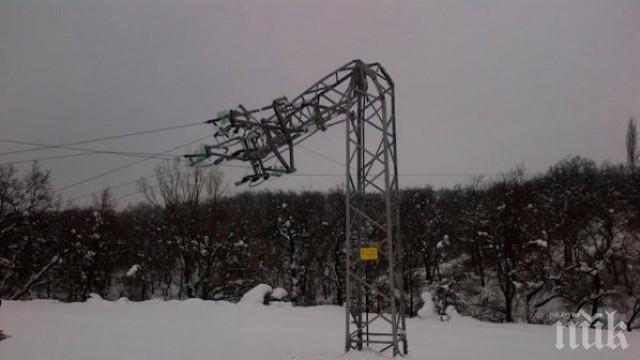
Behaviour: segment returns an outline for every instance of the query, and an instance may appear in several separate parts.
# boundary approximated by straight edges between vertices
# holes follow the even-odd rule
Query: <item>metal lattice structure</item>
[[[277,98],[268,106],[248,111],[242,104],[235,109],[220,113],[217,118],[207,121],[215,127],[214,144],[204,146],[199,154],[185,155],[196,165],[209,158],[214,158],[213,164],[236,160],[250,163],[252,173],[243,177],[236,184],[249,183],[255,185],[272,177],[295,172],[294,151],[296,145],[311,136],[332,126],[345,123],[346,131],[345,191],[346,221],[345,252],[346,319],[345,340],[345,351],[374,347],[380,351],[391,350],[393,355],[407,353],[407,344],[404,312],[402,274],[398,257],[402,250],[398,235],[399,223],[399,204],[395,116],[394,83],[381,65],[354,60],[336,70],[290,101],[285,97]],[[363,257],[361,251],[373,251],[371,256]]]

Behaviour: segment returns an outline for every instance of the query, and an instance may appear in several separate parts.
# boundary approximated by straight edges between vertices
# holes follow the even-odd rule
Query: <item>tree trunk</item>
[[[39,272],[31,276],[30,278],[24,286],[13,294],[9,299],[14,300],[18,299],[25,294],[29,292],[30,288],[55,265],[57,264],[60,258],[58,255],[55,255]]]

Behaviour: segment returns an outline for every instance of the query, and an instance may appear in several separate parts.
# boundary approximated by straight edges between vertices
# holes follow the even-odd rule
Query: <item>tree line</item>
[[[154,185],[141,181],[138,185],[147,200],[120,210],[107,189],[91,205],[81,207],[62,204],[51,191],[48,173],[35,164],[26,175],[9,166],[0,166],[0,299],[52,298],[67,301],[84,301],[94,292],[107,299],[191,298],[235,300],[258,282],[284,287],[296,305],[341,304],[344,300],[344,251],[345,211],[344,194],[339,188],[328,192],[248,192],[225,196],[220,172],[186,166],[177,160],[157,167]],[[459,312],[490,321],[548,323],[550,312],[583,310],[592,313],[614,308],[630,329],[640,327],[640,177],[633,155],[627,165],[602,164],[580,157],[570,157],[552,166],[546,173],[531,175],[520,167],[493,179],[475,178],[466,184],[447,189],[424,187],[401,190],[400,196],[402,256],[406,308],[409,315],[415,315],[422,302],[420,293],[428,290],[442,315],[451,305]]]

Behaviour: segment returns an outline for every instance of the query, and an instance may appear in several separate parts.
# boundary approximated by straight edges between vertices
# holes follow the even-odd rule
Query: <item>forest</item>
[[[259,282],[286,288],[289,300],[298,306],[343,303],[345,200],[340,187],[328,192],[257,191],[226,194],[220,170],[190,167],[179,161],[169,161],[155,168],[155,186],[142,180],[137,184],[146,201],[120,208],[107,188],[89,206],[68,205],[52,194],[49,173],[36,164],[25,174],[8,165],[0,166],[0,299],[51,298],[69,302],[84,301],[93,293],[110,300],[125,297],[136,302],[153,298],[176,299],[196,298],[233,301]],[[568,157],[540,174],[529,174],[522,166],[494,178],[477,177],[453,188],[435,189],[429,186],[400,190],[402,257],[406,312],[415,317],[423,299],[421,292],[428,291],[442,315],[452,306],[459,313],[487,321],[549,323],[553,312],[616,310],[629,329],[640,328],[640,173],[632,161],[630,165],[600,164],[582,157]]]

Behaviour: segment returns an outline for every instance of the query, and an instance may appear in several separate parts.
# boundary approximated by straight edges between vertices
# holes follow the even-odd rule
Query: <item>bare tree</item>
[[[204,168],[196,166],[190,166],[178,159],[160,165],[154,170],[156,182],[153,186],[145,179],[138,180],[138,186],[145,196],[147,201],[153,205],[167,207],[188,203],[195,204],[210,201],[217,201],[223,194],[223,178],[222,173],[215,168]]]
[[[202,292],[208,289],[206,276],[210,275],[215,261],[221,254],[221,242],[215,228],[216,217],[210,213],[216,211],[219,199],[222,195],[222,174],[215,168],[192,167],[179,160],[175,160],[158,166],[155,170],[156,185],[151,185],[145,180],[139,181],[139,186],[149,203],[163,209],[167,233],[162,235],[170,242],[176,242],[179,264],[181,272],[180,287],[180,297],[184,296],[189,297],[197,296],[208,297]]]
[[[50,269],[59,262],[59,255],[57,250],[48,248],[46,225],[47,213],[55,206],[49,184],[49,173],[41,170],[35,162],[28,174],[21,178],[13,167],[0,166],[0,296],[7,294],[10,299],[16,299],[28,294],[32,287],[42,284],[45,276]]]

